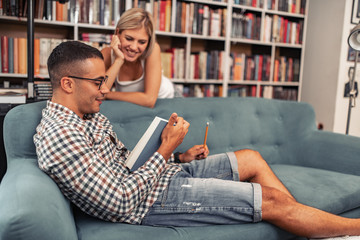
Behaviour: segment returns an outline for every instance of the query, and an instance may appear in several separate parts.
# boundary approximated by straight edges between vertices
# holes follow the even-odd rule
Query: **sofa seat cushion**
[[[245,224],[240,228],[235,225],[185,228],[161,227],[140,226],[118,223],[112,223],[106,222],[93,218],[82,213],[77,210],[75,215],[79,239],[98,239],[105,240],[118,239],[119,235],[123,239],[190,239],[233,239],[237,236],[250,236],[243,239],[252,239],[256,235],[260,234],[265,238],[259,237],[262,239],[288,239],[293,236],[264,222],[255,224]],[[282,181],[299,202],[334,213],[339,214],[356,208],[360,206],[360,177],[325,170],[289,165],[271,165],[272,168],[281,181]],[[253,230],[256,225],[256,231]]]
[[[278,228],[266,222],[254,223],[238,225],[220,225],[197,227],[155,227],[138,225],[134,225],[123,223],[112,223],[103,221],[86,215],[78,210],[76,210],[77,213],[75,217],[79,240],[123,240],[146,239],[169,240],[230,240],[239,239],[239,235],[243,239],[265,239],[269,240],[292,239],[293,235]]]
[[[271,167],[275,173],[297,200],[298,202],[333,213],[338,214],[360,207],[360,176],[346,174],[325,170],[298,166],[282,165],[278,165],[271,165]]]

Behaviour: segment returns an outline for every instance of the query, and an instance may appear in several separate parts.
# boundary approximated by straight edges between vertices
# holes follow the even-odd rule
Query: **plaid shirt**
[[[38,159],[39,167],[55,181],[64,195],[73,203],[88,214],[107,221],[118,222],[125,222],[133,224],[140,224],[143,218],[149,209],[169,183],[171,177],[181,170],[177,164],[167,164],[164,158],[157,152],[138,170],[131,172],[125,165],[125,161],[130,153],[118,139],[109,121],[104,115],[97,113],[90,119],[84,120],[64,106],[48,101],[47,106],[43,111],[41,121],[37,128],[34,137]],[[170,161],[174,160],[172,155]]]

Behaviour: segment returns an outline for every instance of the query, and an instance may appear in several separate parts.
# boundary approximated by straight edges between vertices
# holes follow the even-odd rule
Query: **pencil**
[[[204,144],[203,145],[205,149],[206,144],[208,131],[209,123],[208,121],[206,124],[206,128],[204,140]]]

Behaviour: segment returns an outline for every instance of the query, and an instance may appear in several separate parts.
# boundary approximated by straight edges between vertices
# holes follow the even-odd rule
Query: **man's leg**
[[[340,236],[349,235],[360,235],[360,219],[353,219],[345,218],[325,212],[321,210],[298,203],[296,200],[290,197],[286,193],[270,187],[262,187],[262,219],[271,223],[287,231],[295,234],[299,236],[304,236],[310,238],[319,238]]]
[[[262,186],[266,186],[274,188],[286,193],[289,197],[293,198],[293,197],[286,187],[285,187],[273,172],[269,166],[259,153],[252,150],[247,149],[241,150],[235,152],[238,162],[238,169],[241,181],[246,181],[251,182],[258,183]]]
[[[360,235],[360,220],[356,219],[349,219],[338,216],[298,203],[286,188],[276,176],[266,162],[257,151],[250,150],[242,150],[234,152],[238,161],[238,165],[240,180],[259,183],[262,187],[262,219],[271,223],[285,230],[300,236],[315,238],[340,236],[347,235]]]

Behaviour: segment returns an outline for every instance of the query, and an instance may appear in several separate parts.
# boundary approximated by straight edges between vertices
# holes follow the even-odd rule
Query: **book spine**
[[[19,57],[18,42],[18,38],[14,38],[14,52],[13,57],[14,55],[13,59],[14,65],[14,73],[19,73]]]
[[[56,3],[56,21],[63,21],[63,8],[61,3],[57,2]]]
[[[40,73],[40,40],[38,39],[34,39],[34,75],[39,75]]]
[[[9,68],[8,59],[9,59],[8,52],[8,37],[6,36],[1,36],[1,49],[2,67],[2,73],[7,73],[9,72]]]
[[[104,20],[105,4],[105,0],[99,0],[99,19],[100,25],[104,25]]]
[[[18,42],[19,54],[19,73],[22,74],[26,74],[27,72],[27,39],[25,38],[19,38]]]
[[[8,37],[8,72],[10,73],[14,73],[14,39],[12,37]]]

